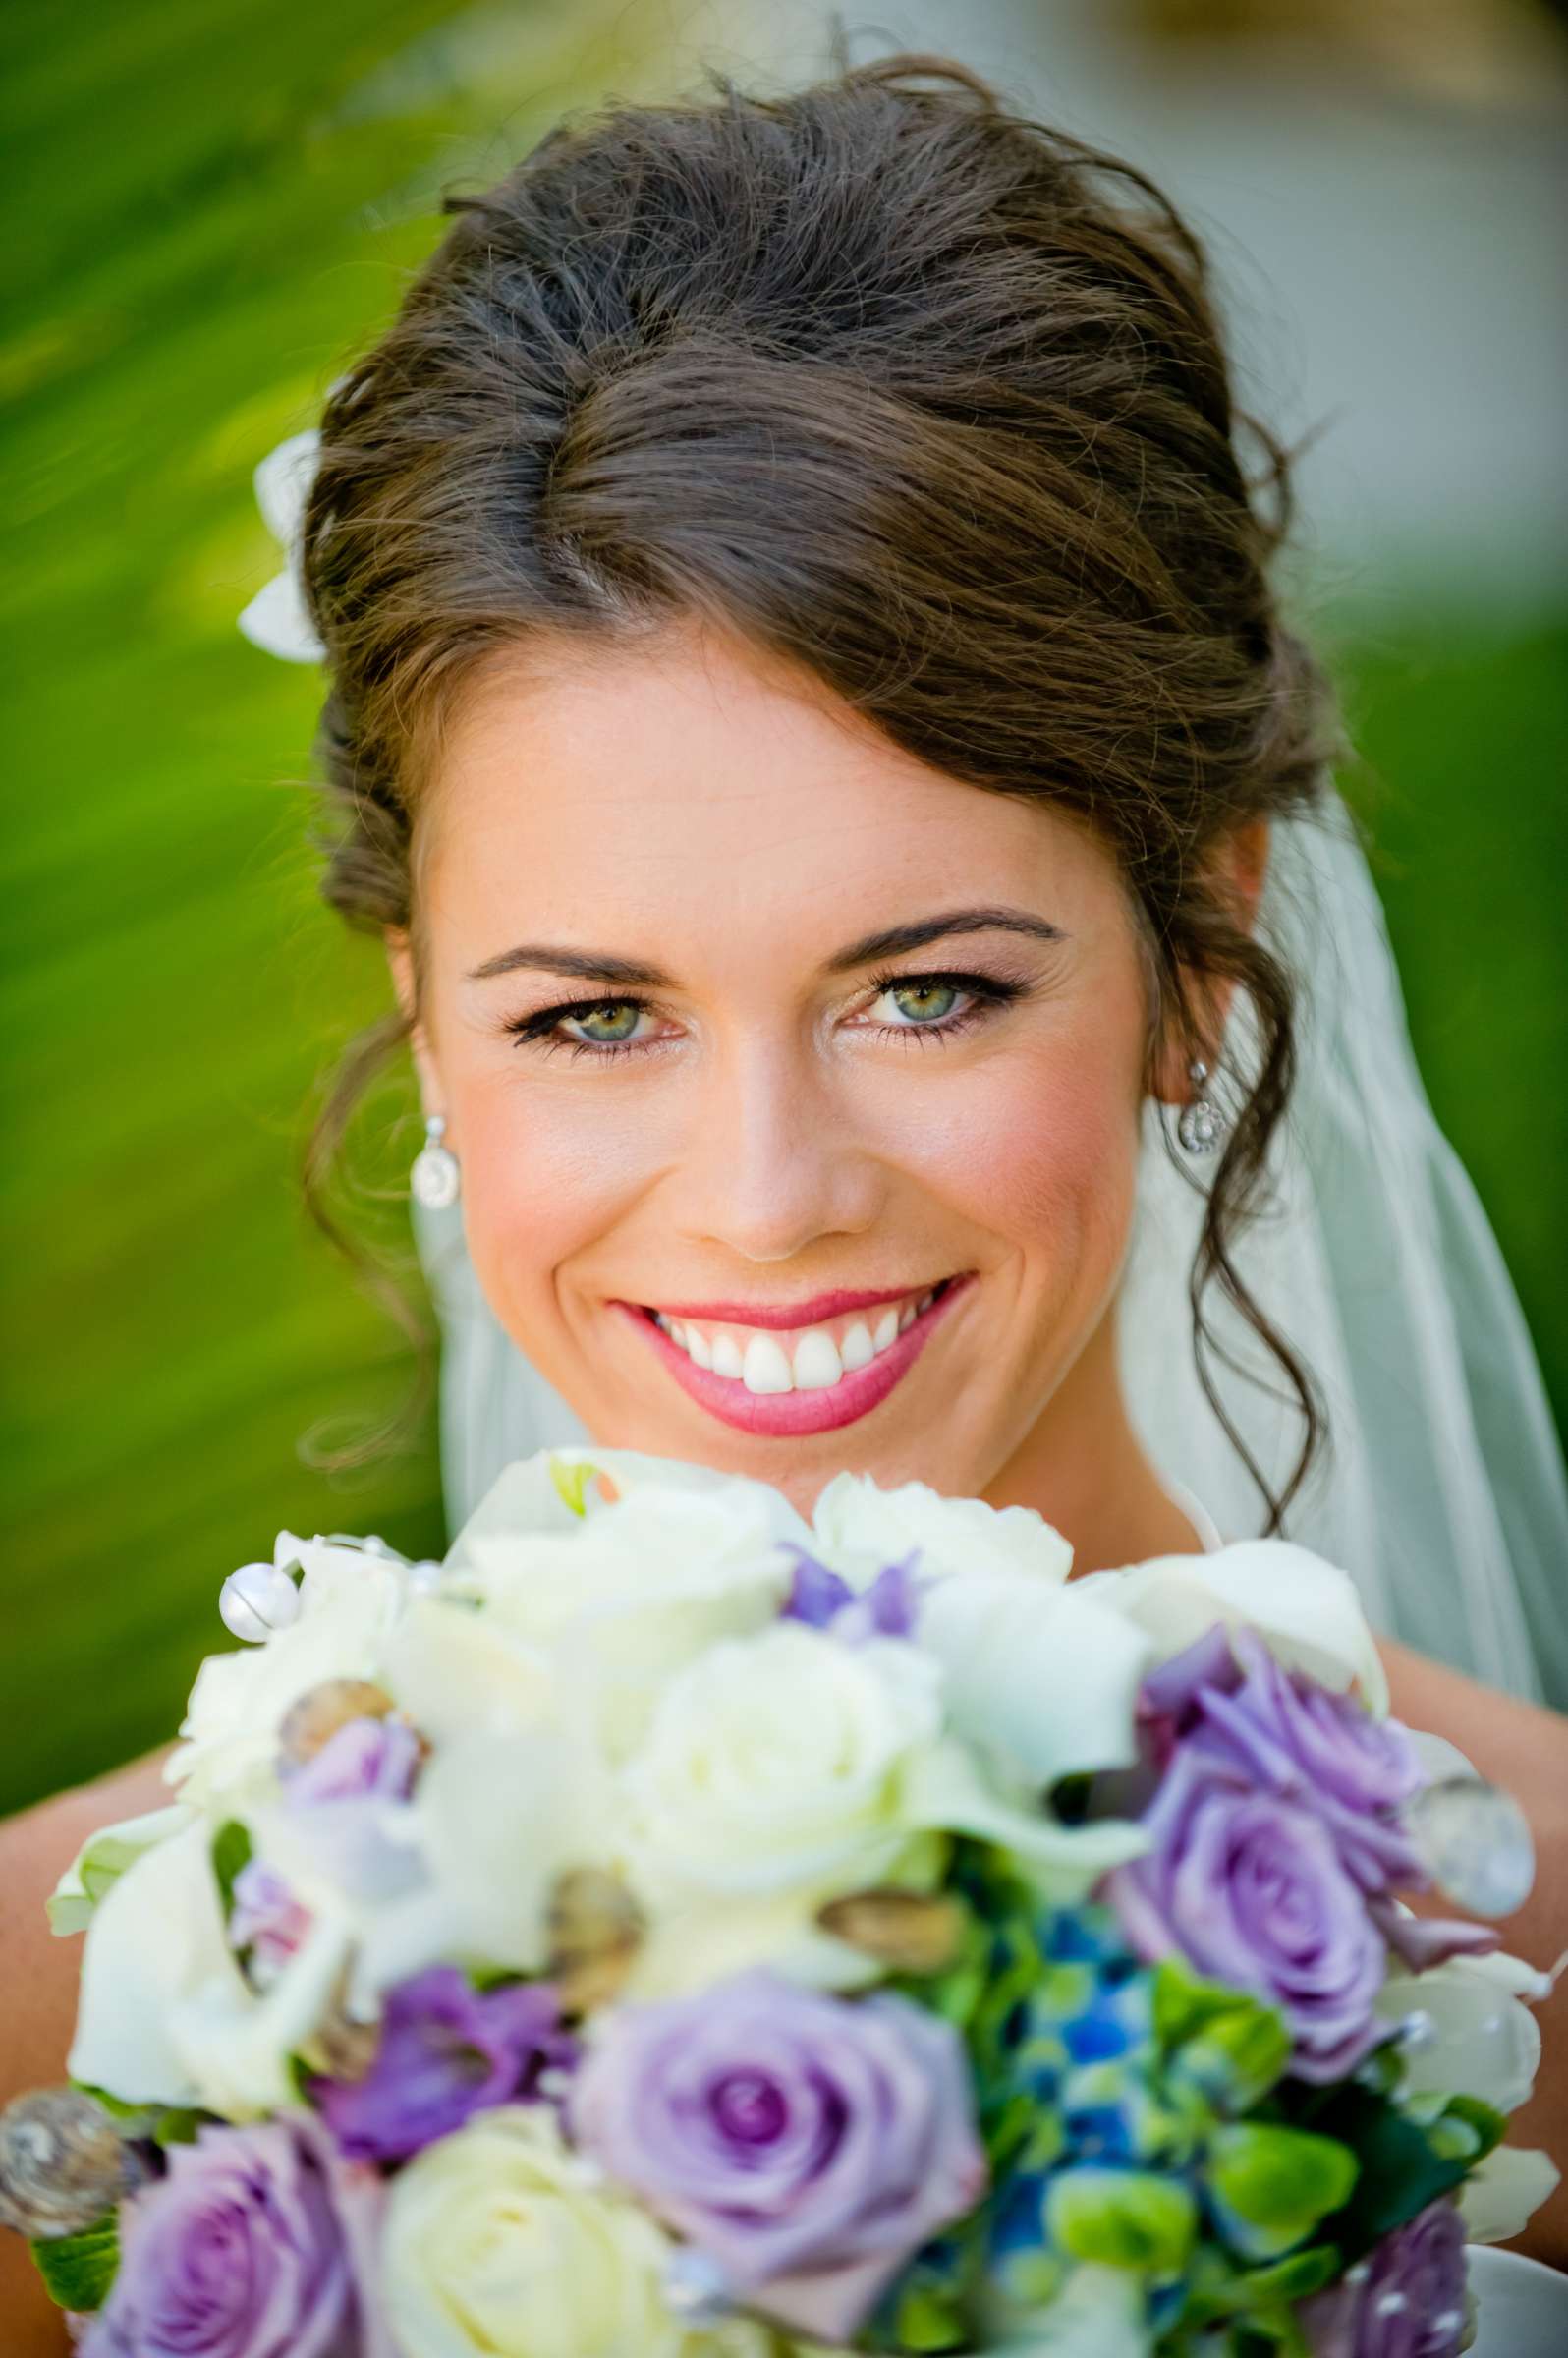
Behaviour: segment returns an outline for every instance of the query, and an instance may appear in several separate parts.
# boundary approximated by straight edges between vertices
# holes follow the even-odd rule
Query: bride
[[[360,1088],[410,1045],[430,1134],[412,1176],[419,1240],[447,1329],[441,1423],[448,1507],[461,1520],[506,1459],[575,1433],[773,1481],[804,1509],[841,1467],[1038,1509],[1071,1540],[1081,1571],[1281,1530],[1348,1565],[1382,1632],[1397,1712],[1452,1739],[1532,1816],[1542,1871],[1509,1943],[1544,1960],[1563,1946],[1568,1756],[1568,1647],[1554,1586],[1568,1557],[1568,1501],[1530,1344],[1488,1227],[1420,1091],[1374,894],[1329,771],[1342,743],[1325,675],[1280,615],[1267,569],[1288,518],[1285,456],[1236,412],[1202,252],[1144,176],[1004,109],[964,67],[906,56],[783,98],[620,109],[566,127],[458,217],[386,334],[335,382],[308,449],[294,565],[247,613],[252,637],[329,667],[320,748],[334,818],[325,898],[386,944],[397,1005],[351,1054],[314,1145],[317,1180]],[[64,2056],[76,1960],[44,1936],[41,1900],[86,1828],[161,1799],[156,1761],[15,1821],[4,1835],[4,2096]],[[1520,2138],[1540,2143],[1568,2087],[1568,2022]],[[1534,2249],[1568,2255],[1562,2201],[1537,2214]]]

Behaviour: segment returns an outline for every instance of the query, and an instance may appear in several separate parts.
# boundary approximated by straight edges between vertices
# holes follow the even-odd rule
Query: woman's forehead
[[[500,926],[529,918],[583,922],[599,910],[700,930],[789,915],[798,930],[809,910],[828,936],[847,915],[849,932],[910,915],[910,898],[942,902],[1103,896],[1110,861],[1077,820],[1048,805],[980,789],[921,762],[818,683],[721,638],[692,638],[662,646],[569,659],[557,669],[496,667],[448,727],[433,787],[434,837],[423,874],[429,922]]]

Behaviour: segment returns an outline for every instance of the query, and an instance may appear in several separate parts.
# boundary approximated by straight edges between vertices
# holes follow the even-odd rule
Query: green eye
[[[572,1020],[580,1027],[580,1036],[596,1044],[612,1044],[629,1039],[635,1031],[642,1009],[638,1002],[603,1002]]]
[[[914,1024],[937,1023],[951,1014],[960,994],[954,983],[937,980],[891,985],[889,994],[898,1006],[901,1014]]]

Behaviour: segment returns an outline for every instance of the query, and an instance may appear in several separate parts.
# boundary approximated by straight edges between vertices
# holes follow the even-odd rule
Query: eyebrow
[[[824,971],[838,975],[891,957],[921,949],[949,936],[997,929],[1055,944],[1069,938],[1061,927],[1027,911],[1002,905],[952,910],[886,927],[861,937],[830,957]],[[469,973],[469,981],[481,982],[524,969],[628,987],[672,988],[672,979],[655,966],[607,953],[574,950],[547,944],[522,944],[487,959]]]

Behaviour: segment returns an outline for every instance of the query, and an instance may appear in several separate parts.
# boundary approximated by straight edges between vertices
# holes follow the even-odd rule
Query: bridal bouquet
[[[1495,1932],[1405,1904],[1437,1882],[1473,1905],[1509,1906],[1511,1804],[1389,1717],[1380,1663],[1347,1576],[1292,1544],[1260,1541],[1072,1581],[1068,1545],[1037,1515],[840,1476],[806,1523],[771,1488],[628,1453],[562,1450],[510,1465],[439,1563],[408,1563],[375,1539],[295,1538],[224,1583],[223,1619],[244,1644],[201,1664],[169,1771],[173,1805],[89,1841],[51,1902],[57,1931],[86,1930],[70,2086],[20,2098],[0,2125],[0,2215],[22,2228],[88,2358],[812,2358],[827,2349],[1125,2358],[1144,2353],[1444,2353],[1466,2344],[1465,2241],[1513,2234],[1556,2178],[1549,2162],[1498,2142],[1534,2077],[1542,1976],[1497,1952]]]

